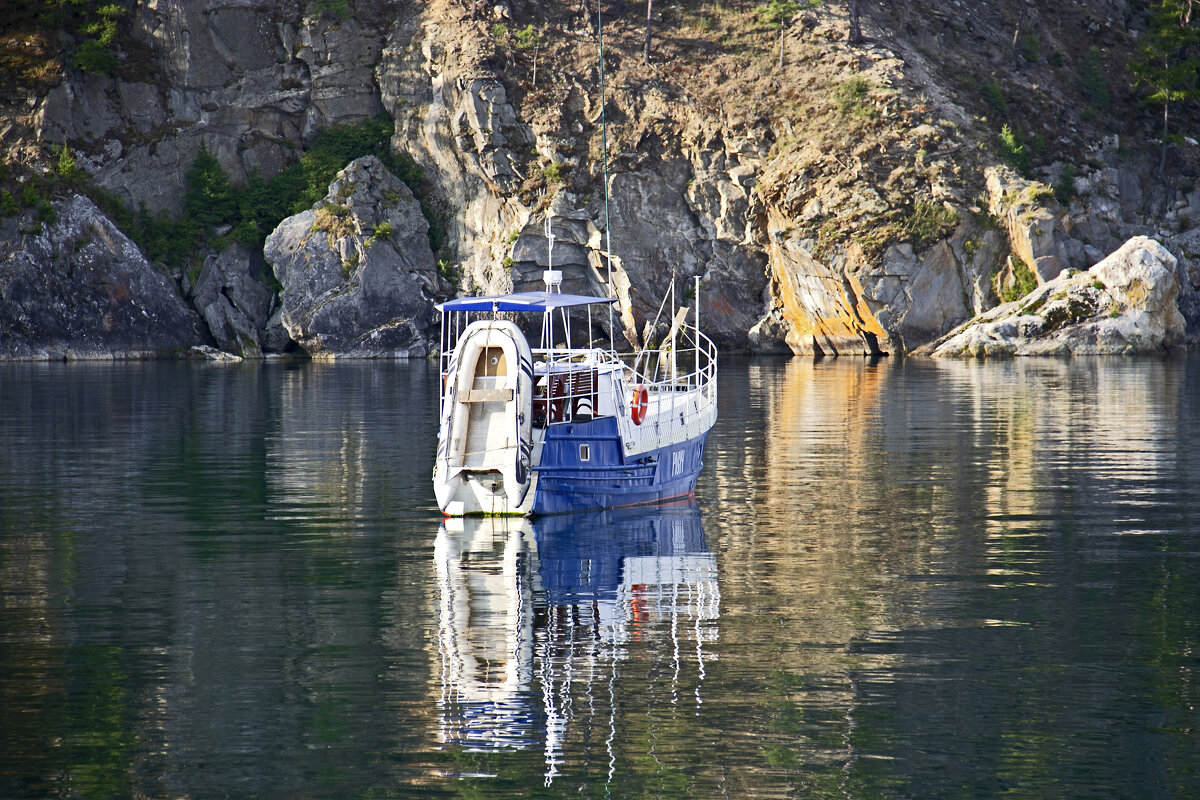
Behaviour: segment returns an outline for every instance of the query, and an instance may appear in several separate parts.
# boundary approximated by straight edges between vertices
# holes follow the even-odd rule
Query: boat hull
[[[542,448],[542,458],[533,468],[537,479],[531,511],[532,515],[547,515],[657,503],[693,494],[703,463],[703,454],[708,432],[629,457],[621,456],[622,441],[616,419],[604,418],[588,422],[550,427]],[[580,455],[586,447],[587,461]]]

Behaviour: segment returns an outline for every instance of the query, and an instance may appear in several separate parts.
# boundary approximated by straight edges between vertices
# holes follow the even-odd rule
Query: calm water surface
[[[429,482],[435,443],[435,373],[429,364],[263,365],[0,365],[0,798],[369,798],[410,797],[1197,798],[1200,788],[1200,361],[1098,360],[959,363],[724,359],[720,423],[711,437],[695,505],[527,522],[441,522]]]

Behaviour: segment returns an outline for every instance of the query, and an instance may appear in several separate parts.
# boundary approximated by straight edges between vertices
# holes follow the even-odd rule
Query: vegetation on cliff
[[[443,228],[425,198],[429,190],[420,168],[406,155],[390,149],[391,121],[383,117],[356,124],[335,125],[320,132],[309,149],[269,180],[254,173],[245,185],[234,186],[216,158],[203,146],[185,176],[184,212],[176,217],[163,212],[153,214],[143,207],[133,214],[111,195],[85,183],[83,187],[152,260],[196,269],[208,249],[222,249],[233,241],[253,250],[261,250],[264,240],[285,218],[311,207],[322,199],[337,172],[360,156],[375,155],[422,200],[422,210],[430,223],[430,242],[436,252],[444,238]]]

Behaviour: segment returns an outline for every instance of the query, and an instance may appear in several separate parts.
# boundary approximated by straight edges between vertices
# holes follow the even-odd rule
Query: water
[[[1200,514],[1198,504],[1200,361],[1098,360],[955,363],[723,359],[721,409],[694,506],[572,517],[541,523],[442,523],[431,494],[436,376],[430,364],[262,365],[0,365],[0,798],[287,798],[490,797],[1188,798],[1200,796]]]

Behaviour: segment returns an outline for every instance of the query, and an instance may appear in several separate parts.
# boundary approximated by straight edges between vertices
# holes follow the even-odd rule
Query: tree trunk
[[[1164,102],[1162,144],[1161,146],[1159,168],[1158,169],[1160,176],[1165,175],[1168,147],[1168,141],[1169,129],[1168,125],[1169,113],[1169,102]]]
[[[779,64],[779,68],[780,72],[784,68],[785,26],[781,19],[780,45]]]
[[[652,13],[652,8],[653,0],[647,0],[646,11],[646,25],[643,58],[643,63],[650,64],[651,37]]]
[[[1027,0],[1020,0],[1020,4],[1018,18],[1013,37],[1011,52],[1011,59],[1014,65],[1017,65],[1020,52],[1020,42],[1022,35],[1028,7]]]
[[[857,45],[862,43],[863,39],[860,22],[860,0],[848,0],[849,24],[848,43],[852,45]]]

